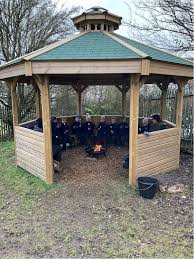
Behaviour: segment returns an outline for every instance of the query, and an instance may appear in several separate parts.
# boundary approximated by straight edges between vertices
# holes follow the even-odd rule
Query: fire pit
[[[85,149],[85,150],[89,157],[95,158],[99,158],[103,156],[106,156],[106,149],[104,148],[100,145],[96,145],[95,147],[89,147]]]

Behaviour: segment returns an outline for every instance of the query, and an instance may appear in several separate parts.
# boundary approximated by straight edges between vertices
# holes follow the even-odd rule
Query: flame
[[[96,145],[94,151],[98,152],[101,151],[102,145]]]

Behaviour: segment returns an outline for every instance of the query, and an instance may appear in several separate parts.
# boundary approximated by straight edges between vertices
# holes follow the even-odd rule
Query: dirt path
[[[192,258],[192,191],[190,187],[182,193],[171,194],[160,193],[152,200],[144,200],[132,189],[128,188],[128,174],[121,166],[121,158],[127,150],[111,148],[108,153],[106,158],[96,161],[86,159],[83,149],[75,149],[67,151],[64,155],[63,173],[55,175],[55,179],[57,183],[56,187],[50,190],[33,193],[18,194],[17,188],[8,186],[2,182],[0,183],[1,207],[0,257],[38,258],[93,257],[155,257]],[[183,182],[192,186],[192,156],[181,157],[182,164],[180,169],[169,174],[158,176],[160,182]]]

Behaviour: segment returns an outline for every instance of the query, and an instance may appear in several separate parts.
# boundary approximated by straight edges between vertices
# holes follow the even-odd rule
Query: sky
[[[100,6],[105,8],[110,12],[122,17],[123,17],[123,20],[127,20],[127,18],[129,14],[128,9],[126,5],[124,0],[56,0],[58,6],[61,6],[63,3],[65,7],[78,6],[82,6],[84,10],[86,10],[94,6]],[[128,32],[127,28],[123,25],[122,24],[117,32],[117,33],[121,34],[124,36],[128,36]],[[132,1],[133,0],[128,0],[128,2]]]

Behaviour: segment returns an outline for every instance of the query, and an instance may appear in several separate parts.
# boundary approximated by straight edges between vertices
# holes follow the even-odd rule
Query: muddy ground
[[[125,149],[111,148],[108,152],[106,157],[97,161],[86,159],[83,148],[77,148],[64,152],[63,172],[55,175],[55,185],[50,188],[44,187],[40,184],[34,183],[33,177],[26,178],[26,174],[18,171],[13,172],[9,180],[5,174],[7,163],[3,162],[0,171],[0,195],[1,199],[0,212],[1,225],[0,238],[0,258],[52,258],[81,257],[89,258],[94,257],[103,258],[107,257],[152,258],[192,258],[192,245],[193,241],[192,228],[192,156],[183,154],[181,158],[181,168],[170,173],[157,176],[161,184],[170,184],[183,183],[188,186],[182,193],[158,193],[153,200],[142,199],[136,191],[128,187],[128,172],[120,166],[122,158],[126,151]],[[6,151],[11,157],[9,163],[14,163],[13,149],[4,146],[0,155],[8,158]]]

